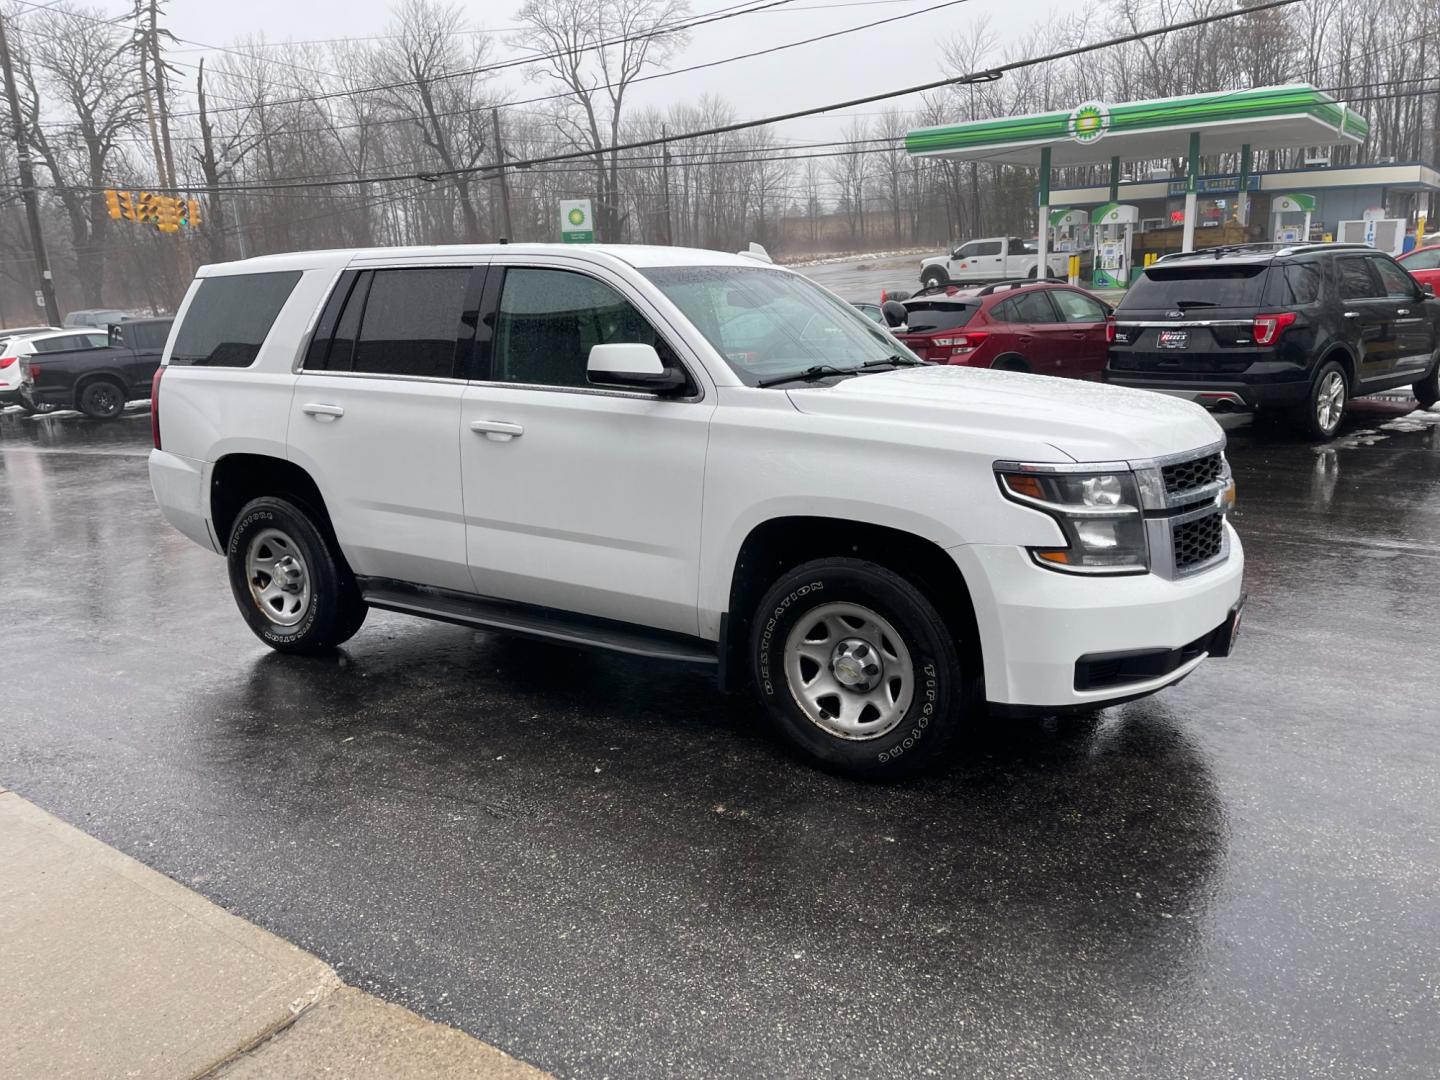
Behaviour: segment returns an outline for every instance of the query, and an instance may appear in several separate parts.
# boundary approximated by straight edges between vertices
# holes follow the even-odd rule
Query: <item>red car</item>
[[[1398,262],[1423,286],[1428,285],[1434,290],[1440,293],[1440,244],[1416,248],[1398,258]]]
[[[906,310],[906,324],[893,329],[897,337],[919,356],[930,362],[1030,372],[1100,381],[1108,355],[1107,322],[1113,309],[1090,293],[1069,285],[1023,279],[970,288],[951,285],[926,288],[900,302]]]

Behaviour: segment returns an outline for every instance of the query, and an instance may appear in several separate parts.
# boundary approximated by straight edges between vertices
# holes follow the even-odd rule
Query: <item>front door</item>
[[[1057,375],[1094,380],[1102,379],[1108,351],[1106,332],[1107,312],[1099,301],[1076,290],[1059,288],[1048,293],[1063,321],[1056,333],[1056,346],[1050,372]]]
[[[1395,324],[1396,348],[1395,375],[1414,375],[1417,379],[1427,371],[1436,348],[1433,326],[1423,307],[1426,298],[1414,281],[1399,265],[1384,255],[1376,254],[1369,257],[1389,300],[1395,304]]]
[[[347,271],[325,311],[294,388],[288,434],[289,457],[308,471],[320,489],[343,552],[356,574],[471,592],[461,502],[459,435],[466,381],[460,377],[471,346],[481,271],[469,266],[441,265]]]
[[[698,631],[697,596],[704,466],[714,392],[705,398],[699,382],[678,398],[600,389],[589,384],[585,371],[590,347],[600,343],[650,342],[670,364],[682,363],[656,327],[659,316],[619,278],[555,261],[547,265],[508,265],[497,288],[487,287],[485,326],[494,328],[483,370],[464,395],[460,437],[467,545],[474,587],[483,595],[694,635]]]

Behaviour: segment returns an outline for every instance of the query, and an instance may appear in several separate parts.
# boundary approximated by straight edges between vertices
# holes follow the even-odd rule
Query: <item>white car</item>
[[[306,654],[334,648],[359,631],[368,607],[706,667],[727,687],[752,683],[784,733],[812,760],[852,774],[885,776],[933,762],[980,709],[1027,715],[1090,709],[1152,693],[1189,675],[1207,656],[1228,654],[1240,611],[1243,553],[1227,516],[1233,490],[1219,426],[1198,406],[1165,396],[1019,374],[924,365],[863,314],[798,274],[733,254],[659,247],[510,245],[285,254],[203,268],[186,296],[154,387],[153,492],[170,523],[228,561],[232,592],[249,626],[270,648]]]
[[[34,341],[59,337],[94,338],[94,332],[65,331],[55,327],[42,326],[38,327],[25,327],[0,330],[0,407],[13,404],[22,406],[28,412],[39,412],[50,411],[47,407],[34,408],[24,401],[19,392],[23,381],[25,360],[36,352]]]
[[[1039,275],[1038,242],[1003,236],[969,241],[957,247],[947,256],[929,257],[922,260],[920,277],[923,286],[932,287],[955,283],[979,283],[1044,276],[1061,276],[1063,272],[1053,258],[1047,258],[1048,269],[1046,275]]]

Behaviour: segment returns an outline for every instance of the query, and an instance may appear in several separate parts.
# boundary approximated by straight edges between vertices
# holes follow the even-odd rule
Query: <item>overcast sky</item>
[[[1013,41],[1059,6],[1059,0],[971,0],[943,10],[796,49],[657,80],[633,89],[635,104],[662,107],[675,100],[693,100],[708,92],[730,101],[741,118],[756,117],[918,83],[942,76],[940,42],[986,16],[1001,42]],[[379,0],[170,0],[168,24],[179,37],[222,47],[256,33],[272,41],[361,37],[386,33],[390,4]],[[932,6],[939,0],[794,0],[793,4],[696,28],[686,49],[670,62],[671,68],[703,63]],[[488,0],[463,4],[475,26],[496,30],[498,56],[520,55],[504,42],[503,30],[512,27],[519,1]],[[814,119],[791,122],[777,132],[782,139],[799,141],[810,134],[835,135],[845,120]],[[526,84],[519,69],[506,72],[504,85],[513,99],[538,94],[543,84]],[[692,17],[735,5],[735,0],[691,0]],[[918,97],[898,99],[905,108],[918,105]],[[177,57],[194,63],[198,53],[187,51]],[[879,104],[858,111],[878,112]]]

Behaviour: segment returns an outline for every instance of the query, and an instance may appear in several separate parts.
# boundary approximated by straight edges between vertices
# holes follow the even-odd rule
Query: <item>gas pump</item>
[[[1051,212],[1049,224],[1052,231],[1050,250],[1068,255],[1067,263],[1073,271],[1069,276],[1071,284],[1078,285],[1078,254],[1089,244],[1090,213],[1081,209],[1056,209]]]
[[[1315,196],[1311,194],[1294,193],[1274,196],[1271,202],[1271,217],[1274,241],[1278,243],[1308,242],[1310,233],[1312,215],[1316,204]],[[1303,225],[1284,224],[1285,213],[1304,213]]]
[[[1139,220],[1138,207],[1126,204],[1110,203],[1095,210],[1092,215],[1094,230],[1094,257],[1092,282],[1095,288],[1128,288],[1131,273],[1134,230]]]

